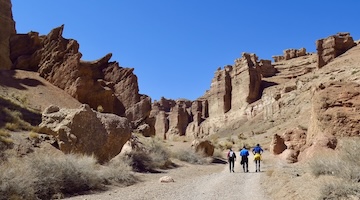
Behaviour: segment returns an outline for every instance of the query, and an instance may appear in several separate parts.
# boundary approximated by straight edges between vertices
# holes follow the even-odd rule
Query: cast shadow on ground
[[[227,164],[227,161],[222,158],[217,157],[213,157],[212,163],[217,164]]]
[[[1,76],[0,82],[0,86],[9,87],[15,88],[21,90],[26,90],[26,87],[23,86],[35,87],[40,85],[44,85],[43,83],[38,80],[29,78],[19,79],[20,78],[15,78],[16,71],[12,70],[4,70],[0,71],[0,78]]]

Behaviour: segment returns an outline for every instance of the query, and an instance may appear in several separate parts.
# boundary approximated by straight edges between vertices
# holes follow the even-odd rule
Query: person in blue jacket
[[[244,145],[240,152],[241,159],[240,163],[243,167],[243,171],[245,172],[249,172],[248,167],[248,158],[249,154],[248,150],[247,150],[245,145]]]
[[[261,154],[263,153],[263,149],[261,148],[259,144],[258,144],[253,148],[252,152],[254,155],[254,159],[256,167],[256,172],[260,172],[260,168]]]

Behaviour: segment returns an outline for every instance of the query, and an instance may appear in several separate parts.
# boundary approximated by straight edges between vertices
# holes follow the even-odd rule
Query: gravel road
[[[133,200],[149,200],[153,199],[160,200],[191,200],[191,199],[195,200],[241,199],[245,200],[250,199],[268,200],[269,199],[263,191],[260,184],[261,176],[265,175],[266,167],[268,166],[263,167],[262,172],[258,173],[254,173],[254,163],[250,162],[249,165],[250,173],[243,173],[241,166],[237,160],[235,166],[235,173],[230,173],[227,164],[213,164],[209,166],[191,165],[185,165],[177,169],[171,170],[165,174],[146,174],[142,175],[143,182],[127,187],[115,187],[105,192],[89,195],[85,195],[67,198],[73,200],[106,200],[110,199]],[[166,183],[160,183],[159,178],[164,175],[173,177],[176,182]]]

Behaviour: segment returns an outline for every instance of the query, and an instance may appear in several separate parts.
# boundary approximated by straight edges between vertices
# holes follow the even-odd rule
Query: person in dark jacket
[[[259,144],[258,144],[253,148],[252,152],[254,155],[254,159],[256,167],[256,172],[260,172],[260,168],[261,154],[263,153],[263,149],[261,148]]]
[[[240,152],[241,159],[240,163],[243,167],[243,171],[245,172],[249,172],[248,167],[248,159],[249,153],[247,149],[246,150],[246,146],[243,146],[243,150],[242,148]]]
[[[229,163],[230,174],[232,172],[234,172],[234,164],[236,159],[236,155],[234,151],[233,153],[233,150],[230,148],[228,153],[227,156]]]

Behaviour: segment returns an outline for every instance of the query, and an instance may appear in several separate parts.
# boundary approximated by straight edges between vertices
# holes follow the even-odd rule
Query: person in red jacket
[[[230,174],[232,172],[234,172],[234,164],[236,159],[236,155],[234,151],[230,148],[228,153],[227,156],[229,163]]]

